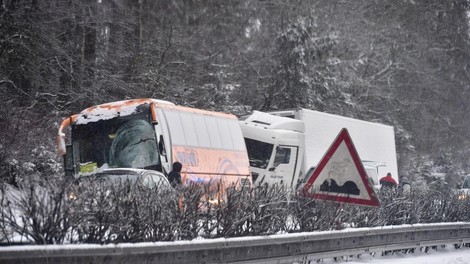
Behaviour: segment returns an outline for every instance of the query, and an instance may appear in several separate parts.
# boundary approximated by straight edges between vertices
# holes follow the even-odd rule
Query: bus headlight
[[[460,193],[458,196],[458,200],[462,201],[467,200],[468,200],[468,194],[466,193]]]

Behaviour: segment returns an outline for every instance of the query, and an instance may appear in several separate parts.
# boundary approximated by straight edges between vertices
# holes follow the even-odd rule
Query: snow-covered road
[[[456,249],[452,247],[445,248],[440,248],[437,250],[431,250],[427,253],[419,252],[412,254],[397,254],[382,256],[377,254],[373,257],[369,255],[362,255],[358,258],[356,257],[339,260],[335,262],[333,259],[326,259],[321,263],[328,264],[338,263],[357,264],[427,264],[470,264],[470,248]]]

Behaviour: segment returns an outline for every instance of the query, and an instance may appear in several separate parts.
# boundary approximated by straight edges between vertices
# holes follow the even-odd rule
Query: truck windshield
[[[72,129],[72,136],[74,159],[75,164],[78,165],[78,171],[84,173],[91,172],[95,169],[103,166],[125,168],[140,168],[157,169],[159,164],[158,157],[158,149],[156,140],[155,131],[145,115],[134,115],[132,116],[118,117],[108,120],[101,120],[79,125],[74,125]]]
[[[245,138],[245,142],[248,154],[250,165],[250,166],[259,168],[264,169],[266,169],[270,160],[272,154],[273,148],[273,144],[271,144],[251,139],[247,138]]]

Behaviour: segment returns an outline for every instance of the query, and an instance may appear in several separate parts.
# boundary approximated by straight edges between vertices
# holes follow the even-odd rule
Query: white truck
[[[240,124],[244,136],[250,162],[251,170],[254,184],[269,183],[281,183],[290,188],[297,188],[298,184],[304,182],[318,164],[342,129],[346,128],[349,133],[370,180],[375,187],[379,187],[379,179],[390,172],[398,183],[398,176],[397,159],[395,146],[394,127],[385,125],[306,109],[298,109],[265,113],[265,112],[254,111],[251,115],[240,119]]]

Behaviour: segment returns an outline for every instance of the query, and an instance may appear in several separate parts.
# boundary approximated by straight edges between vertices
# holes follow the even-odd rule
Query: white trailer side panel
[[[386,167],[379,167],[378,175],[379,179],[390,172],[398,183],[398,172],[396,151],[395,144],[394,127],[385,125],[321,112],[306,109],[296,110],[296,118],[304,121],[305,125],[305,138],[304,173],[311,167],[316,167],[321,159],[340,132],[342,128],[347,128],[352,140],[361,160],[366,160],[386,163]]]

